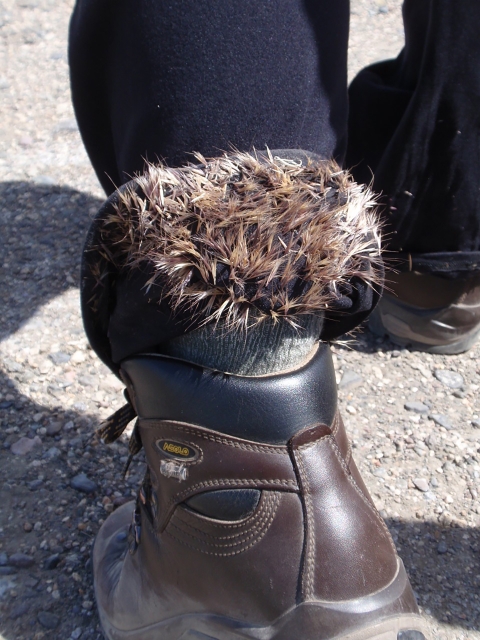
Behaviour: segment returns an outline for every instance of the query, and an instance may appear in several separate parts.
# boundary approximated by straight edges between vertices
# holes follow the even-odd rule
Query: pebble
[[[38,435],[33,438],[23,437],[18,440],[18,441],[11,445],[10,450],[14,455],[23,456],[29,453],[34,449],[42,444],[42,442]]]
[[[31,481],[27,483],[27,485],[30,490],[31,491],[35,491],[39,489],[43,484],[43,478],[38,478],[35,480]]]
[[[8,591],[10,591],[16,587],[16,585],[15,581],[10,578],[0,578],[0,598],[4,596]]]
[[[49,354],[49,357],[55,365],[65,364],[65,363],[69,362],[71,356],[63,352],[55,352],[57,353],[53,353]]]
[[[448,417],[442,414],[430,414],[429,418],[433,420],[436,424],[445,428],[445,429],[450,430],[454,429],[454,427]]]
[[[82,633],[82,629],[81,627],[77,627],[72,631],[71,636],[70,635],[71,640],[79,640],[81,637]]]
[[[423,403],[422,402],[414,401],[409,401],[411,402],[406,402],[404,406],[406,410],[414,412],[420,414],[424,414],[428,413],[429,409],[429,407]]]
[[[25,532],[29,533],[30,532],[33,530],[33,525],[29,522],[25,522],[23,526]]]
[[[461,389],[464,385],[464,380],[462,376],[455,371],[440,369],[435,369],[434,372],[434,376],[441,382],[446,386],[452,389]]]
[[[438,545],[437,548],[437,552],[440,554],[444,554],[448,551],[448,547],[445,541],[441,541]]]
[[[2,566],[6,566],[8,563],[8,557],[6,553],[5,552],[1,552],[0,555],[0,567]]]
[[[73,353],[73,354],[71,358],[71,362],[75,364],[79,364],[85,362],[86,358],[85,352],[78,350]]]
[[[44,628],[52,630],[57,628],[60,622],[60,618],[52,613],[44,611],[40,611],[37,616],[38,621]]]
[[[52,447],[48,449],[48,450],[44,455],[45,458],[52,459],[57,458],[62,455],[61,454],[61,450],[56,447]]]
[[[345,370],[341,379],[338,386],[341,390],[348,389],[352,389],[362,384],[363,380],[362,376],[352,370]]]
[[[16,619],[22,616],[28,612],[30,608],[30,603],[26,601],[20,603],[13,607],[9,615],[10,620],[11,619]]]
[[[15,567],[20,568],[28,568],[34,564],[34,559],[32,556],[19,552],[11,555],[9,559],[9,564]]]
[[[58,421],[54,422],[51,422],[46,428],[46,434],[50,436],[53,436],[59,433],[62,429],[62,423]]]
[[[44,564],[44,568],[47,570],[52,570],[56,568],[60,562],[61,558],[59,554],[54,554],[47,558]]]
[[[413,483],[418,490],[424,492],[428,492],[429,490],[429,484],[427,480],[423,478],[413,478]]]
[[[94,493],[97,489],[97,485],[91,480],[83,473],[78,474],[78,475],[71,479],[70,484],[75,490],[85,493]]]

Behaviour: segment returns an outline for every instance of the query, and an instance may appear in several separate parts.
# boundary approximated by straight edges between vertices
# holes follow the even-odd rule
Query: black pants
[[[349,166],[359,181],[370,181],[373,170],[375,190],[383,192],[385,225],[390,248],[411,254],[418,269],[452,275],[480,268],[480,5],[477,0],[405,0],[404,9],[406,46],[397,59],[373,65],[361,72],[350,87],[350,117],[348,111],[346,72],[349,0],[244,0],[235,3],[214,0],[77,0],[71,24],[70,58],[73,101],[83,140],[98,176],[107,194],[142,168],[145,160],[163,159],[172,166],[190,161],[193,150],[210,156],[229,149],[304,148]]]

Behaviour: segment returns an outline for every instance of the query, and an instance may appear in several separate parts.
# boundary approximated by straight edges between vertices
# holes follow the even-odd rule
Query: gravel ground
[[[127,453],[125,441],[106,448],[92,434],[97,423],[122,404],[121,385],[95,357],[83,335],[78,302],[78,268],[82,243],[90,219],[102,201],[102,194],[81,144],[69,100],[65,39],[72,0],[0,0],[0,98],[2,117],[0,125],[0,219],[2,243],[0,261],[0,640],[83,639],[101,638],[92,590],[89,552],[98,527],[114,508],[133,496],[142,475],[143,461],[134,463],[129,477],[123,482],[119,474]],[[364,477],[395,538],[431,630],[430,639],[480,639],[480,508],[478,499],[480,468],[479,346],[464,355],[452,357],[432,356],[402,350],[365,332],[355,341],[334,346],[342,409]],[[367,63],[397,54],[403,42],[399,0],[353,0],[350,76]]]

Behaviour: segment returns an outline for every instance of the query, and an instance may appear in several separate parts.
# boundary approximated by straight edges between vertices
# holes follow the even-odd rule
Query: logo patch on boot
[[[190,445],[172,440],[156,440],[156,446],[160,452],[170,458],[177,460],[181,460],[185,462],[191,462],[195,460],[199,457],[200,452]]]

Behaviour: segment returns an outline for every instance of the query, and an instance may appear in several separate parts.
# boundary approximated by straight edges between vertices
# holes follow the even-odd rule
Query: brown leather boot
[[[109,640],[235,640],[239,639],[300,640],[425,640],[424,629],[409,582],[386,526],[376,510],[355,465],[336,402],[336,384],[329,346],[320,343],[307,361],[291,372],[255,377],[226,374],[177,359],[155,354],[126,358],[120,369],[139,420],[139,433],[149,468],[137,502],[124,505],[109,517],[98,534],[93,553],[96,598],[103,627]]]
[[[114,440],[134,415],[139,417],[131,441],[131,454],[144,447],[149,468],[136,504],[125,505],[110,516],[97,536],[93,558],[97,604],[109,640],[298,640],[424,640],[422,623],[402,563],[358,473],[337,408],[335,378],[327,340],[350,330],[368,315],[377,300],[382,278],[377,223],[370,192],[357,184],[335,164],[303,152],[279,151],[259,155],[233,154],[177,169],[153,167],[114,194],[97,215],[87,240],[82,277],[83,316],[89,339],[97,354],[126,382],[130,403],[101,433]]]
[[[369,325],[372,331],[379,335],[386,335],[396,344],[424,352],[453,355],[467,351],[480,337],[480,275],[476,274],[467,278],[447,279],[433,275],[413,272],[395,274],[388,274],[388,286],[389,292],[385,292],[379,304],[370,318]]]

